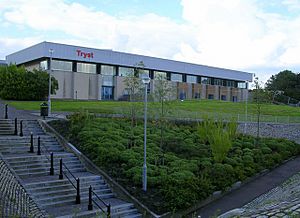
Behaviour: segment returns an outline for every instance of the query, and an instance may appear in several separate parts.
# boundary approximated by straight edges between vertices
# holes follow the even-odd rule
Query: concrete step
[[[45,176],[49,175],[50,171],[49,168],[45,168],[44,170],[34,171],[28,171],[16,172],[19,177],[24,179],[30,177],[36,177]],[[79,168],[74,168],[69,170],[73,173],[83,172],[86,172],[86,169],[81,167]],[[59,174],[59,170],[54,169],[54,174],[58,176]]]
[[[34,168],[29,168],[17,169],[15,170],[14,168],[15,173],[17,173],[19,175],[29,173],[29,174],[34,173],[42,172],[46,171],[48,172],[50,167],[50,163],[49,166],[45,165],[41,166],[38,166]],[[87,170],[81,165],[72,165],[67,168],[72,172],[82,172]],[[53,167],[55,172],[59,172],[58,165]],[[67,171],[64,167],[63,170],[64,172],[68,172]]]
[[[52,196],[53,197],[65,196],[67,195],[76,193],[76,190],[70,183],[69,186],[66,188],[59,189],[46,191],[33,194],[37,200],[47,198]],[[111,193],[111,190],[109,188],[105,188],[95,187],[93,190],[94,192],[102,194],[106,194]],[[80,193],[88,193],[89,186],[84,186],[80,188]]]
[[[21,169],[24,168],[36,168],[40,166],[42,167],[43,166],[48,167],[50,166],[50,162],[47,160],[40,160],[42,161],[37,161],[25,162],[17,163],[19,162],[12,164],[10,162],[10,166],[15,170]],[[81,162],[80,162],[77,160],[72,161],[72,160],[70,161],[63,161],[63,163],[67,165],[67,167],[75,165],[82,166]],[[54,168],[59,167],[59,162],[58,160],[54,160]]]
[[[37,199],[36,202],[44,207],[50,207],[48,206],[54,207],[68,205],[73,204],[75,203],[76,195],[76,191],[74,188],[74,193],[65,195],[64,196],[50,197],[45,198],[41,199]],[[104,194],[96,192],[99,197],[104,200],[107,199],[115,197],[113,193],[104,193]],[[80,192],[81,197],[81,201],[88,201],[88,191],[84,192]]]
[[[15,169],[17,169],[14,167],[22,167],[27,166],[27,167],[32,165],[39,164],[49,164],[49,160],[45,158],[40,158],[42,159],[33,160],[27,161],[29,160],[21,161],[9,162],[9,165]],[[63,159],[63,163],[65,163],[68,167],[68,164],[74,164],[80,162],[76,157],[74,158]],[[59,163],[59,159],[54,159],[54,164]],[[43,156],[42,154],[41,156]]]
[[[24,161],[37,160],[45,159],[46,161],[46,157],[43,155],[38,155],[29,153],[28,155],[21,155],[9,156],[5,156],[4,159],[6,159],[9,163],[14,162]],[[65,152],[54,152],[54,159],[58,159],[63,158],[63,160],[67,160],[77,158],[74,154],[69,153]],[[47,156],[48,157],[50,157],[49,153]]]

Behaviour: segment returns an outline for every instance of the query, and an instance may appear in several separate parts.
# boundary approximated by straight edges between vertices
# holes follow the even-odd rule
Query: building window
[[[113,100],[113,87],[110,87],[102,86],[102,100]]]
[[[197,83],[197,76],[195,76],[187,75],[186,80],[187,83]]]
[[[234,87],[235,83],[233,82],[235,81],[229,80],[226,81],[226,86],[229,87]]]
[[[221,95],[221,100],[226,101],[226,95]]]
[[[116,74],[116,68],[115,66],[101,65],[101,73],[102,75],[106,75],[115,76]]]
[[[238,88],[246,89],[247,87],[246,88],[246,83],[244,82],[238,82]]]
[[[41,61],[40,64],[40,70],[48,70],[48,64],[47,60],[43,60],[45,61]]]
[[[171,73],[171,81],[178,82],[182,82],[183,81],[182,74]]]
[[[183,91],[181,91],[179,95],[179,99],[182,100],[186,99],[186,93]]]
[[[119,68],[119,76],[123,77],[127,77],[135,75],[134,74],[134,68],[120,67]]]
[[[214,95],[213,94],[209,94],[208,97],[208,99],[214,99]]]
[[[237,96],[232,96],[232,100],[233,102],[237,102]]]
[[[154,80],[167,80],[167,73],[165,72],[158,71],[154,71]]]
[[[222,86],[223,83],[221,79],[214,79],[214,85],[217,85]]]
[[[201,84],[210,84],[208,85],[212,84],[212,82],[211,78],[205,77],[201,77]]]
[[[82,63],[77,63],[77,72],[88,73],[94,73],[95,75],[96,71],[96,64]]]
[[[72,62],[66,61],[56,60],[52,60],[51,65],[52,63],[51,69],[52,67],[52,70],[70,71],[72,71]]]
[[[105,86],[113,86],[114,80],[114,76],[107,75],[103,75],[102,78],[102,85]]]

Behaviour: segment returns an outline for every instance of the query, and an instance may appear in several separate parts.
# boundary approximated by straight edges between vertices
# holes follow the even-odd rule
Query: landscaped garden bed
[[[206,120],[202,123],[190,122],[161,121],[157,120],[148,122],[147,153],[148,179],[148,190],[145,194],[142,190],[143,143],[143,120],[136,120],[133,126],[132,120],[128,119],[97,118],[83,113],[79,113],[71,116],[69,121],[53,121],[49,123],[56,129],[97,165],[104,170],[119,183],[125,187],[129,192],[158,214],[165,212],[188,208],[197,202],[203,200],[217,190],[225,190],[237,181],[242,181],[265,169],[270,168],[295,155],[299,154],[300,146],[293,142],[282,139],[255,138],[250,136],[244,136],[236,133],[236,122],[225,123]]]

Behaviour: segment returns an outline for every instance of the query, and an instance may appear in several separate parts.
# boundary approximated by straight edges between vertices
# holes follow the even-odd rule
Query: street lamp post
[[[248,91],[249,93],[248,86],[248,81],[246,81],[246,88],[247,90],[246,95],[246,99],[245,114],[245,119],[244,134],[248,133],[247,132],[247,120],[248,116],[247,118],[248,114],[247,116],[248,112]]]
[[[147,171],[146,156],[146,152],[147,134],[147,91],[148,85],[150,82],[150,80],[149,75],[146,75],[142,77],[142,81],[145,86],[145,91],[144,108],[144,156],[143,173],[143,191],[147,192]]]
[[[51,114],[51,79],[52,63],[52,58],[54,50],[53,49],[49,49],[50,56],[49,69],[49,83],[48,98],[48,116],[52,115]]]

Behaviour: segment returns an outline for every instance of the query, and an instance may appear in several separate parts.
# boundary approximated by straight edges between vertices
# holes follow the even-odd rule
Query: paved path
[[[228,194],[222,198],[216,201],[211,203],[197,211],[196,212],[197,216],[201,215],[201,218],[208,218],[216,214],[216,213],[221,214],[232,209],[239,208],[243,206],[259,196],[281,184],[287,179],[300,171],[300,157],[298,157],[293,160],[289,161],[261,177],[243,186],[239,189],[232,192]]]
[[[39,111],[34,111],[18,110],[13,107],[8,106],[8,117],[9,119],[13,119],[17,117],[19,119],[33,120],[42,119],[42,118]],[[67,116],[65,115],[71,114],[68,112],[56,112],[51,114],[53,115],[50,117],[46,117],[46,119],[64,118]],[[5,108],[5,104],[1,99],[0,101],[0,119],[4,119]]]

